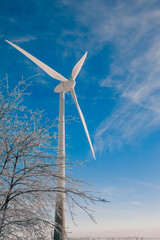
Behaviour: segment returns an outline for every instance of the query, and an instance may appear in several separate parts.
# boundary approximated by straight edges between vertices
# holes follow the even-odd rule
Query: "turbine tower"
[[[64,106],[65,100],[65,92],[70,91],[76,105],[78,111],[89,143],[94,158],[95,160],[95,155],[90,137],[84,117],[78,103],[74,88],[76,83],[75,80],[87,56],[87,51],[79,61],[74,67],[71,74],[71,78],[67,79],[45,64],[24,50],[16,45],[6,40],[7,42],[18,50],[31,60],[48,74],[53,78],[62,82],[57,85],[53,92],[60,93],[59,106],[59,114],[58,137],[58,148],[57,169],[57,173],[58,179],[56,183],[57,192],[56,196],[55,219],[54,240],[65,240],[65,104]]]

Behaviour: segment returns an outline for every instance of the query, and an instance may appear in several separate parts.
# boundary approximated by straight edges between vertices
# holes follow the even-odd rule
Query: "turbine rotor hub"
[[[68,81],[60,82],[62,83],[58,84],[54,90],[54,92],[58,93],[63,92],[67,92],[74,88],[76,82],[74,81],[76,80],[69,79]]]

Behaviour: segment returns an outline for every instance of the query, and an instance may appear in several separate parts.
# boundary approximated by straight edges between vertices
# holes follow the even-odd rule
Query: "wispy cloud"
[[[135,189],[132,187],[122,187],[110,186],[106,186],[106,187],[101,189],[101,193],[105,195],[107,197],[115,197],[113,198],[118,197],[127,196],[131,195],[131,196],[135,194]]]
[[[11,37],[13,38],[8,40],[15,42],[13,43],[21,43],[28,42],[32,40],[36,40],[38,38],[33,36],[28,35],[26,36],[16,38],[18,37]]]
[[[108,32],[107,27],[103,34],[103,42],[106,36],[107,41],[112,40],[116,49],[110,71],[110,75],[99,83],[101,87],[108,87],[114,89],[118,99],[116,108],[111,115],[112,116],[106,118],[99,126],[95,134],[95,147],[97,151],[101,151],[105,148],[113,149],[115,147],[120,147],[123,143],[127,143],[137,136],[141,135],[141,138],[154,129],[159,126],[160,122],[160,48],[159,39],[160,35],[158,31],[159,27],[160,9],[147,7],[143,11],[140,5],[136,4],[132,11],[127,4],[123,4],[114,10],[114,21],[112,16],[110,19],[112,32]],[[130,34],[133,30],[134,35]]]
[[[122,181],[129,182],[133,184],[133,183],[137,185],[140,185],[144,187],[153,189],[154,190],[160,190],[160,185],[155,184],[151,182],[147,182],[133,179],[121,177],[117,178]]]
[[[118,147],[119,148],[123,145],[121,144],[127,143],[131,141],[135,138],[139,137],[139,141],[140,140],[159,125],[160,121],[160,117],[159,113],[155,112],[151,109],[140,107],[141,106],[135,104],[128,100],[124,101],[122,101],[120,105],[119,103],[115,111],[100,124],[96,131],[95,136],[95,150],[98,151],[103,151],[105,147],[111,150]]]
[[[37,82],[43,85],[48,85],[48,83],[45,79],[39,78],[35,80],[37,81],[35,82]]]
[[[138,205],[142,205],[143,203],[144,202],[137,201],[133,201],[129,203],[132,205],[136,205],[137,206]]]
[[[159,126],[160,122],[160,42],[159,44],[160,34],[159,30],[160,24],[160,6],[159,1],[149,1],[145,0],[137,1],[120,1],[110,2],[94,0],[82,1],[80,6],[72,0],[62,2],[69,8],[74,8],[75,19],[81,27],[85,27],[87,34],[79,28],[72,32],[68,31],[63,32],[60,38],[61,44],[67,44],[66,38],[72,34],[72,40],[71,44],[74,49],[87,47],[93,53],[99,51],[103,51],[103,47],[107,45],[112,46],[113,52],[111,57],[113,62],[110,65],[110,74],[100,81],[100,87],[112,88],[116,96],[116,107],[110,117],[106,117],[99,125],[95,133],[95,147],[96,151],[102,151],[107,148],[113,149],[119,147],[123,144],[131,141],[141,134],[141,138]],[[103,60],[105,62],[105,55]]]

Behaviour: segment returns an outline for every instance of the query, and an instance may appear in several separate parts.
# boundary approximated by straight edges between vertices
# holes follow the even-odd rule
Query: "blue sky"
[[[77,79],[75,88],[80,106],[85,117],[94,147],[97,160],[93,160],[89,146],[81,122],[73,122],[66,126],[66,142],[70,147],[65,150],[70,159],[77,160],[88,160],[84,168],[77,169],[74,174],[92,184],[91,189],[101,192],[101,196],[112,201],[108,204],[98,204],[93,207],[97,221],[96,226],[84,213],[77,211],[77,219],[78,227],[74,226],[67,214],[66,225],[74,235],[123,235],[127,234],[140,235],[160,235],[160,176],[159,172],[160,166],[159,154],[160,150],[160,2],[156,0],[88,0],[84,1],[68,0],[55,1],[47,0],[10,1],[0,0],[0,76],[2,80],[8,72],[10,88],[16,85],[23,75],[25,79],[38,73],[39,75],[32,79],[33,84],[29,90],[33,94],[25,99],[25,104],[34,109],[45,109],[47,117],[54,120],[58,115],[58,94],[54,93],[53,89],[59,82],[50,77],[24,56],[3,40],[7,39],[18,45],[54,69],[67,78],[69,78],[73,67],[87,50],[88,56],[82,69]],[[70,94],[66,94],[66,117],[79,117],[77,111]]]

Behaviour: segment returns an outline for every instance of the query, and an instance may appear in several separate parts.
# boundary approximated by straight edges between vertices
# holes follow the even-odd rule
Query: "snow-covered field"
[[[84,237],[80,238],[69,238],[69,240],[160,240],[160,238],[154,238],[153,236],[153,238],[137,237],[95,237],[97,238],[91,237]]]

